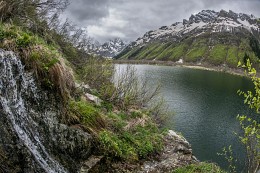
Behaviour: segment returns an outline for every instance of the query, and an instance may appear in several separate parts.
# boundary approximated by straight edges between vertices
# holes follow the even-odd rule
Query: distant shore
[[[141,64],[152,65],[171,66],[183,67],[188,68],[204,70],[210,71],[214,71],[227,73],[231,74],[236,75],[247,77],[245,73],[244,69],[240,68],[233,68],[226,66],[222,65],[220,66],[216,66],[206,63],[199,64],[195,63],[179,63],[171,61],[164,61],[142,60],[113,60],[114,64]]]

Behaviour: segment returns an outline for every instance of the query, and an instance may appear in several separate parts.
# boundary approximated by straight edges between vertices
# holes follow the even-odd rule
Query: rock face
[[[40,172],[56,173],[77,172],[80,167],[81,161],[89,157],[91,149],[91,136],[80,130],[71,128],[60,122],[63,112],[62,105],[59,100],[54,94],[46,92],[39,88],[31,73],[25,71],[20,59],[12,52],[0,50],[0,136],[0,170],[7,172],[29,172],[42,173]]]
[[[207,62],[216,65],[227,64],[231,66],[237,66],[237,61],[243,59],[245,53],[248,53],[256,61],[260,55],[259,40],[260,42],[260,19],[250,15],[239,13],[229,12],[222,10],[219,12],[208,10],[204,10],[196,14],[191,16],[188,20],[184,19],[183,22],[177,22],[169,26],[164,26],[156,30],[150,31],[144,34],[144,36],[129,44],[116,58],[127,59],[167,60],[174,61],[182,59],[186,62]],[[218,52],[225,52],[222,54]]]

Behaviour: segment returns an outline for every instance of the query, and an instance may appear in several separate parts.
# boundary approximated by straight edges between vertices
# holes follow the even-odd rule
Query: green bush
[[[248,173],[249,172],[256,172],[259,170],[260,156],[260,126],[259,119],[257,116],[247,115],[249,116],[243,115],[238,115],[237,117],[239,121],[243,131],[243,135],[239,137],[241,141],[245,146],[247,153],[247,157],[246,163]],[[248,105],[252,110],[259,114],[260,110],[260,79],[257,74],[257,72],[255,68],[253,68],[252,64],[248,58],[247,61],[243,66],[246,70],[254,86],[254,90],[252,91],[238,91],[239,95],[245,96],[244,97],[244,104]],[[239,67],[241,64],[241,62],[239,62]]]

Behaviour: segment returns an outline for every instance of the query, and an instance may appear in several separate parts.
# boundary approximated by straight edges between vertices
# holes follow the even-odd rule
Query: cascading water
[[[0,50],[0,106],[3,110],[4,115],[0,115],[1,116],[6,116],[14,131],[18,137],[20,142],[27,147],[36,163],[42,170],[48,173],[64,173],[68,172],[65,168],[48,153],[42,141],[39,130],[38,130],[40,125],[36,120],[35,122],[35,117],[30,117],[31,113],[29,111],[26,104],[25,97],[29,96],[34,99],[35,103],[39,105],[40,103],[39,97],[37,93],[38,91],[33,78],[31,74],[24,71],[24,68],[19,58],[12,52],[8,51]],[[51,119],[49,121],[55,124],[55,120]]]

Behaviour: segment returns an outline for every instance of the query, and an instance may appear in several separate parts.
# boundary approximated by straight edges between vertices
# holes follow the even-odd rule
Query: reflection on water
[[[175,116],[170,116],[167,122],[166,127],[173,129],[182,133],[191,144],[195,155],[200,161],[210,161],[218,163],[223,168],[227,168],[227,164],[223,157],[217,155],[226,146],[232,145],[235,154],[238,158],[237,166],[240,172],[242,171],[244,162],[245,154],[243,146],[239,143],[238,138],[234,133],[240,131],[239,123],[236,119],[237,114],[244,114],[248,115],[253,113],[243,103],[243,97],[237,95],[237,91],[239,89],[244,91],[252,89],[252,86],[249,80],[245,78],[224,73],[201,70],[178,67],[152,66],[147,65],[135,65],[138,75],[149,79],[152,87],[155,81],[161,82],[162,86],[161,94],[164,98],[169,106],[170,111]],[[117,67],[124,68],[127,66],[125,65],[117,65]]]

